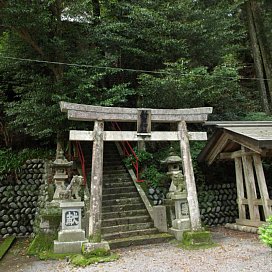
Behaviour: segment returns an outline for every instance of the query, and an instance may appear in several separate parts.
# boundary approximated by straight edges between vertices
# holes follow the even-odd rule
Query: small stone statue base
[[[83,241],[76,241],[64,242],[54,241],[54,253],[62,254],[67,253],[78,253],[78,254],[82,253],[82,247],[83,243],[88,242],[88,240],[86,239]]]
[[[178,241],[182,241],[183,237],[183,232],[186,231],[190,230],[191,227],[190,220],[189,218],[184,218],[182,219],[176,219],[172,221],[172,226],[169,230],[170,233],[175,236],[175,237]]]
[[[82,202],[60,202],[60,206],[62,210],[62,230],[58,232],[58,240],[54,242],[54,253],[82,253],[82,245],[88,241],[85,237],[85,231],[81,229],[81,209],[85,204]]]
[[[188,215],[187,194],[186,192],[176,192],[171,195],[172,202],[173,200],[175,204],[175,218],[172,222],[172,226],[169,230],[170,233],[174,235],[177,240],[182,241],[183,237],[183,232],[191,229],[191,225],[189,215]]]

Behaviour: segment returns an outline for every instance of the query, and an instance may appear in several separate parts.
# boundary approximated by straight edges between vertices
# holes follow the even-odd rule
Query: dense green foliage
[[[268,246],[272,248],[272,216],[270,216],[267,220],[267,224],[264,225],[260,227],[259,228],[260,235],[259,236],[261,241]]]
[[[161,152],[157,152],[151,153],[152,151],[147,144],[147,147],[151,152],[144,150],[139,150],[136,148],[134,148],[134,154],[127,157],[123,160],[125,164],[128,168],[132,168],[136,166],[136,163],[138,163],[139,175],[139,179],[145,181],[147,186],[155,188],[165,183],[167,177],[165,173],[162,169],[161,161],[168,156],[169,148],[168,144],[166,144]]]
[[[134,154],[131,154],[123,160],[125,164],[128,168],[132,168],[134,164],[136,164],[137,161],[138,163],[141,168],[149,164],[153,160],[153,156],[151,153],[144,150],[138,150],[138,148],[134,148],[133,150]]]
[[[15,147],[18,139],[26,135],[43,142],[54,139],[57,135],[63,138],[68,129],[87,125],[68,121],[65,115],[61,113],[58,104],[61,100],[94,105],[164,108],[177,108],[207,106],[215,107],[211,119],[238,119],[250,112],[260,111],[262,100],[256,88],[258,81],[250,79],[255,77],[250,49],[245,6],[250,0],[207,1],[175,0],[166,1],[158,0],[141,1],[121,0],[117,1],[109,0],[88,0],[66,1],[62,0],[30,1],[4,1],[0,2],[0,120],[0,146]],[[258,2],[261,10],[259,18],[266,30],[270,30],[271,16],[271,3],[263,0]],[[268,47],[271,52],[271,33],[264,31]],[[241,77],[248,78],[241,81]]]

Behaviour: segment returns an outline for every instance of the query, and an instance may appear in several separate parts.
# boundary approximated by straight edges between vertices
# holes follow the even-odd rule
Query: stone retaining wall
[[[40,218],[37,216],[40,210],[44,208],[44,204],[48,199],[48,190],[46,164],[43,160],[34,159],[28,161],[22,166],[18,176],[18,180],[12,184],[8,181],[2,180],[0,184],[0,239],[9,235],[24,236],[28,236],[34,232],[38,232]],[[208,226],[223,225],[227,223],[233,223],[238,216],[238,209],[236,201],[237,196],[235,183],[218,184],[198,186],[198,196],[201,218],[204,225]],[[167,192],[166,188],[157,188],[149,190],[149,197],[151,202],[155,205],[161,204]],[[270,197],[272,197],[272,187],[270,184],[268,187]]]
[[[23,236],[30,235],[33,231],[33,227],[38,206],[42,205],[43,202],[46,201],[46,194],[41,194],[40,191],[46,189],[45,180],[45,161],[38,159],[31,160],[28,160],[21,168],[18,175],[17,181],[10,182],[6,180],[2,180],[0,184],[0,238],[10,235]]]
[[[198,196],[201,219],[204,225],[209,226],[223,225],[227,223],[233,223],[238,216],[238,206],[236,200],[237,199],[236,184],[234,183],[230,183],[226,184],[218,184],[208,185],[202,186],[198,188]]]
[[[231,183],[227,184],[217,184],[200,186],[197,188],[198,194],[199,206],[201,215],[201,219],[204,225],[208,226],[223,225],[227,223],[233,223],[238,216],[238,207],[236,201],[237,196],[235,183]],[[153,205],[157,205],[162,204],[167,192],[166,188],[159,188],[161,187],[155,189],[151,188],[148,191],[148,196],[150,200]]]

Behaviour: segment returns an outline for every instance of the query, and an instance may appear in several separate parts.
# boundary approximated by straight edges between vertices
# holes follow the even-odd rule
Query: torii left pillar
[[[94,125],[93,136],[93,148],[92,161],[91,184],[90,206],[89,229],[89,234],[91,242],[101,242],[101,232],[102,210],[102,195],[103,173],[103,154],[104,144],[103,139],[104,125],[104,121],[95,121]]]

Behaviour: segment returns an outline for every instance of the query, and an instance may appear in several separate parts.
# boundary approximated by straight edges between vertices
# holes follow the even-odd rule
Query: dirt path
[[[13,255],[14,260],[12,265],[4,259],[3,262],[4,267],[0,265],[0,271],[10,272],[8,271],[17,272],[21,271],[28,272],[68,271],[87,272],[119,272],[123,271],[132,272],[137,272],[141,271],[148,272],[171,272],[175,271],[194,272],[209,272],[213,271],[220,272],[239,272],[244,271],[251,272],[267,272],[272,271],[272,250],[259,242],[257,235],[219,228],[212,229],[214,240],[219,246],[209,249],[192,251],[180,249],[173,243],[167,243],[156,245],[148,245],[116,250],[120,254],[120,259],[111,263],[96,264],[83,268],[77,268],[64,261],[49,261],[43,262],[32,259],[22,262]],[[11,252],[4,258],[11,260]],[[28,257],[23,256],[24,260]]]

